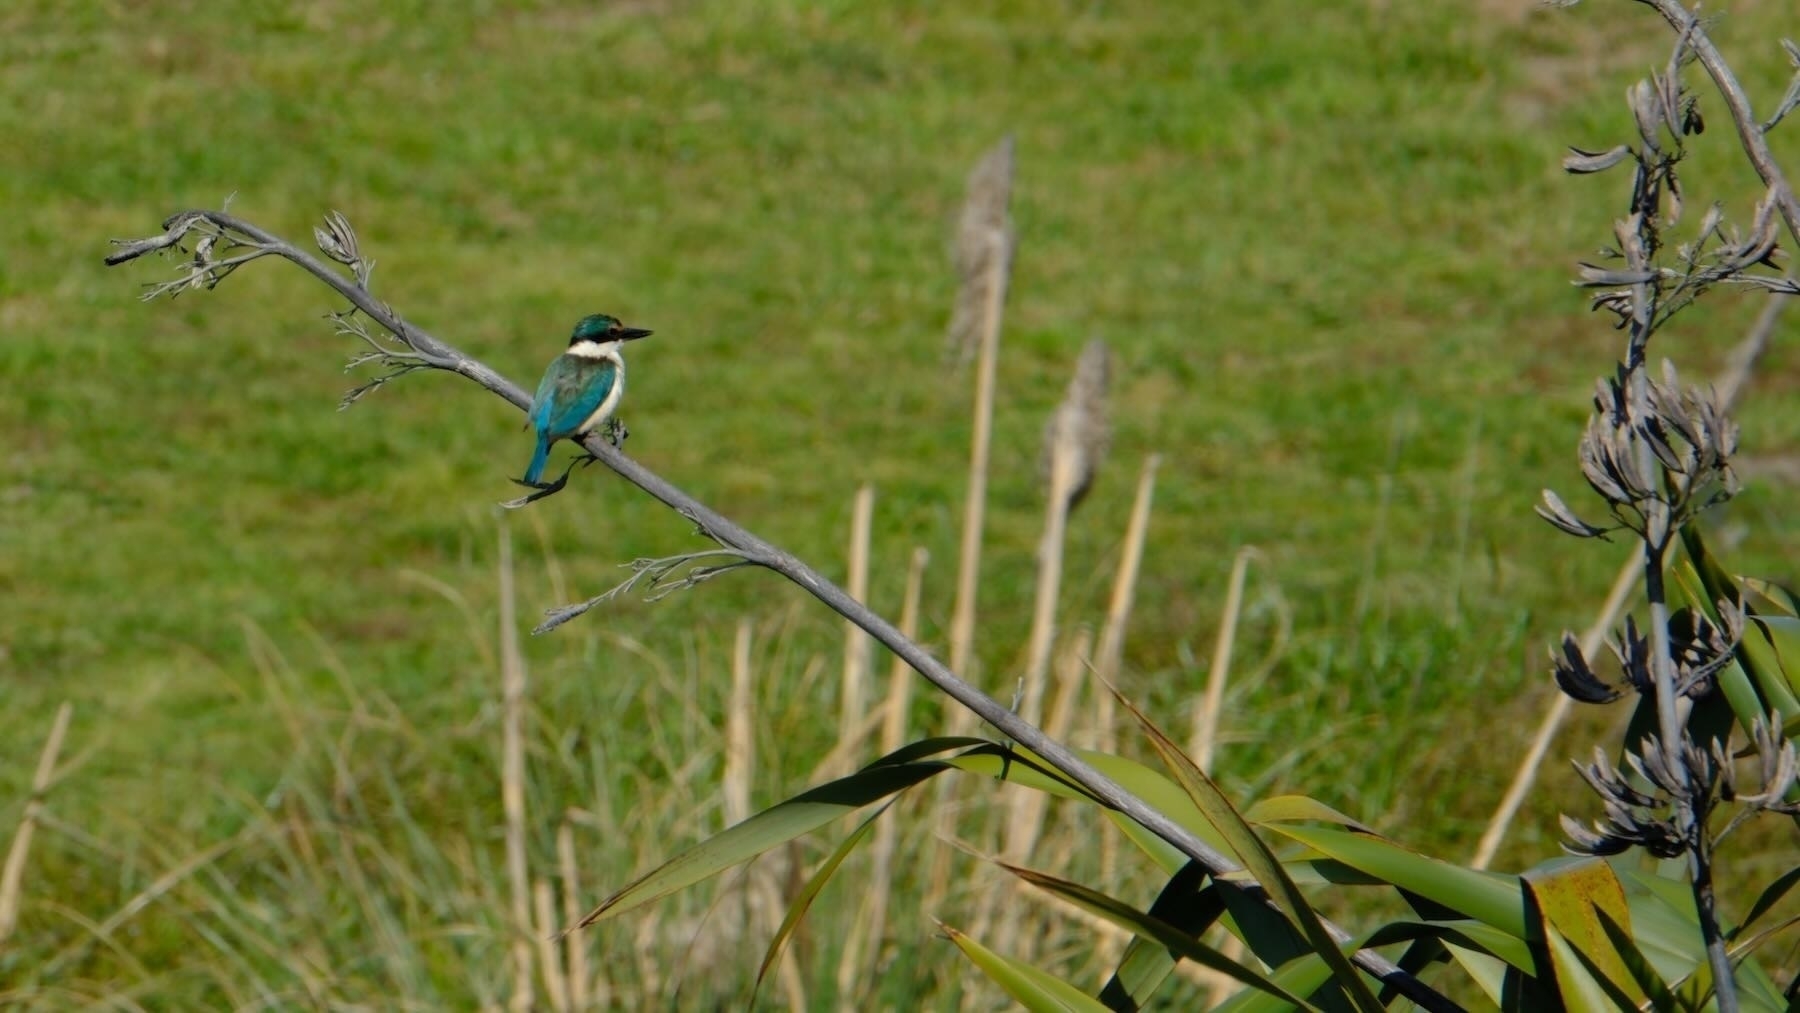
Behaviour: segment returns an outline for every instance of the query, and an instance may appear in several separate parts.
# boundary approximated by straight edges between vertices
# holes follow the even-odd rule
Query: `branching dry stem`
[[[596,601],[551,611],[540,632],[583,613],[627,586],[647,579],[651,588],[679,589],[746,565],[766,567],[806,590],[826,606],[857,625],[947,695],[1109,807],[1125,815],[1208,870],[1221,890],[1238,891],[1258,902],[1275,906],[1265,888],[1242,877],[1239,866],[1195,834],[1093,767],[1067,747],[963,679],[883,617],[861,603],[803,561],[717,513],[622,452],[598,431],[579,441],[588,453],[633,485],[694,522],[720,548],[648,563],[635,576]],[[364,283],[366,264],[343,217],[334,214],[315,236],[331,258],[352,268],[352,279],[280,237],[223,211],[183,211],[164,222],[162,235],[115,243],[121,248],[105,259],[108,265],[122,264],[149,253],[176,248],[192,233],[216,236],[292,262],[349,301],[354,308],[391,333],[417,361],[413,366],[459,373],[523,411],[532,403],[529,392],[480,362],[406,320],[371,295]],[[1351,959],[1366,972],[1425,1009],[1450,1013],[1460,1007],[1375,950],[1360,950]],[[1353,938],[1345,930],[1327,923],[1328,931],[1342,943]],[[730,559],[724,563],[694,567],[692,563],[711,558]]]

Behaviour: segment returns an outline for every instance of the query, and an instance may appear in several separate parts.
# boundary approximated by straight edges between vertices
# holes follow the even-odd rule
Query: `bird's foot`
[[[511,479],[516,484],[535,491],[517,499],[502,502],[500,506],[506,509],[517,509],[561,491],[566,485],[570,474],[576,465],[585,463],[583,458],[577,458],[571,462],[559,478],[551,482],[529,482],[522,479]]]
[[[559,478],[551,482],[529,482],[522,479],[511,479],[515,484],[534,490],[526,496],[501,503],[502,508],[516,509],[559,492],[565,487],[570,475],[577,466],[585,467],[600,461],[599,456],[585,450],[580,456],[572,459]],[[622,422],[615,418],[609,418],[599,434],[614,447],[619,448],[629,436],[629,432]]]

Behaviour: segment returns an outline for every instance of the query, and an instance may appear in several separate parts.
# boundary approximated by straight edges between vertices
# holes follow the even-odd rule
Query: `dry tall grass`
[[[965,678],[980,685],[979,675],[973,668],[977,607],[1001,329],[1016,240],[1009,213],[1014,171],[1014,141],[1009,135],[982,157],[971,171],[953,245],[953,262],[959,281],[948,338],[956,360],[966,361],[972,349],[977,360],[969,470],[948,649],[949,666]],[[927,910],[939,909],[949,891],[954,854],[943,848],[932,859],[925,899]],[[957,808],[951,804],[948,783],[934,789],[934,835],[947,840],[955,835]],[[945,734],[966,735],[975,730],[974,716],[959,708],[949,707],[944,724]]]
[[[57,761],[72,713],[72,706],[66,701],[58,709],[40,755],[32,781],[30,800],[26,804],[3,867],[0,871],[0,944],[5,944],[17,927],[26,864],[31,848],[32,840],[43,813],[46,795],[52,783]]]
[[[970,467],[950,636],[949,662],[953,670],[971,676],[982,543],[998,359],[998,346],[1014,251],[1014,239],[1009,209],[1014,171],[1014,143],[1008,136],[985,155],[972,170],[955,240],[954,259],[959,285],[949,336],[957,357],[965,359],[974,348],[977,364]]]

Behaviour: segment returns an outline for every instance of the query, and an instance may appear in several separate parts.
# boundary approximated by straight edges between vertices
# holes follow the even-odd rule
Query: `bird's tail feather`
[[[524,484],[535,485],[539,483],[548,458],[550,442],[541,432],[538,437],[536,448],[532,459],[523,478]]]

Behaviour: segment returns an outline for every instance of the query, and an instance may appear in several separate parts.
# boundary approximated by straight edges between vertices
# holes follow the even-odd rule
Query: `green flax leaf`
[[[1016,1001],[1035,1013],[1107,1013],[1106,1007],[1097,1000],[1071,985],[1035,967],[997,954],[966,935],[940,922],[940,927],[946,935],[988,978],[996,983]]]
[[[781,923],[768,946],[756,977],[752,992],[751,1007],[755,1005],[755,992],[780,956],[787,942],[821,891],[829,882],[843,862],[868,835],[877,821],[894,803],[895,799],[885,803],[861,823],[856,830],[837,846],[810,878],[788,908]]]
[[[1104,920],[1132,932],[1134,936],[1151,940],[1183,959],[1187,959],[1308,1010],[1317,1010],[1313,1005],[1285,990],[1257,971],[1204,944],[1178,927],[1137,909],[1107,894],[1061,878],[1001,862],[1003,868],[1029,883],[1047,891]]]
[[[1384,1009],[1346,954],[1278,860],[1222,792],[1151,720],[1123,696],[1115,692],[1114,697],[1137,721],[1170,772],[1216,831],[1226,839],[1252,876],[1264,886],[1281,911],[1331,969],[1331,975],[1357,1009],[1373,1013]]]
[[[1524,889],[1516,877],[1468,869],[1411,852],[1388,841],[1336,829],[1273,824],[1267,829],[1306,845],[1335,860],[1471,918],[1492,925],[1519,939],[1527,938]]]
[[[810,790],[759,813],[686,850],[607,898],[578,924],[583,928],[659,899],[813,831],[841,817],[907,789],[949,768],[941,761],[920,761],[911,763],[873,765],[848,776]]]

